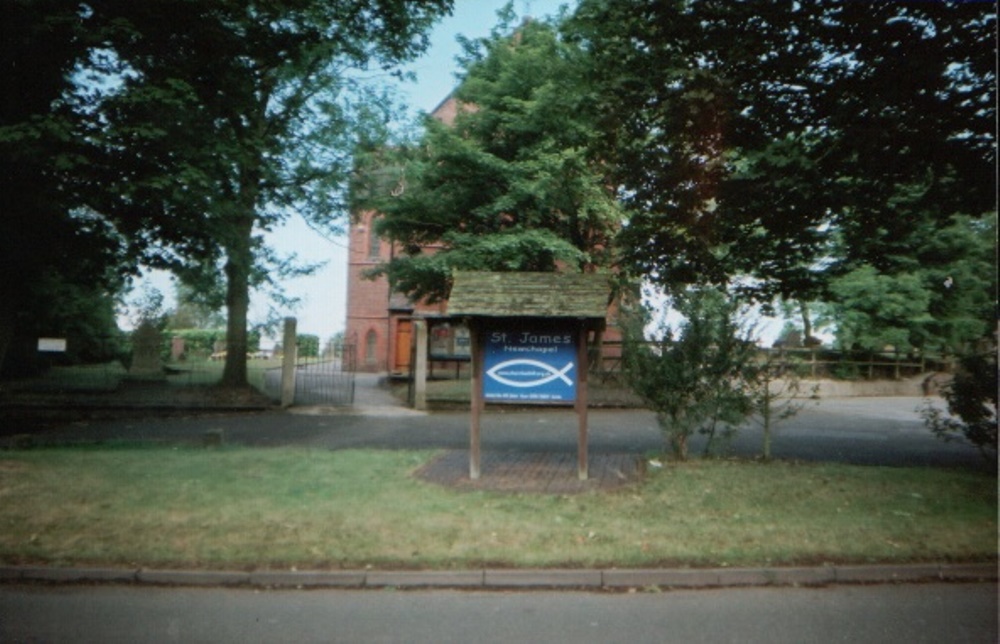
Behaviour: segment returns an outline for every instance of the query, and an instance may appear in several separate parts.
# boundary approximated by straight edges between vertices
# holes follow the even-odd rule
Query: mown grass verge
[[[105,447],[84,449],[50,449],[0,452],[0,562],[64,565],[181,566],[212,568],[465,568],[487,566],[730,566],[923,561],[991,561],[996,559],[997,480],[988,474],[934,469],[861,467],[847,465],[697,461],[651,471],[643,483],[619,491],[571,496],[515,495],[450,490],[413,479],[410,474],[432,456],[431,452],[344,451]]]

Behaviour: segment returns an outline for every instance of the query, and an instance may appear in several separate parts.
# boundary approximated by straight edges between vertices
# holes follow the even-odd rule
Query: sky
[[[325,237],[312,229],[299,217],[291,217],[284,226],[269,234],[268,241],[280,254],[296,253],[302,262],[327,262],[323,267],[310,276],[287,280],[282,283],[286,295],[299,298],[303,301],[298,308],[282,314],[297,317],[297,332],[317,335],[324,341],[346,327],[346,281],[348,256],[346,235]],[[416,82],[401,83],[398,88],[405,101],[414,112],[431,112],[457,85],[456,75],[460,69],[455,59],[461,51],[456,39],[459,34],[469,38],[487,37],[498,21],[497,11],[507,4],[507,0],[456,0],[452,15],[441,20],[431,31],[431,45],[426,54],[405,67],[417,76]],[[518,15],[540,18],[557,14],[562,5],[575,6],[576,0],[514,0],[513,6]],[[164,274],[149,275],[147,282],[165,295],[167,309],[173,306],[173,288],[169,277]],[[261,321],[266,314],[267,304],[258,297],[251,302],[250,319],[251,324]],[[127,312],[119,323],[124,328],[130,328]]]

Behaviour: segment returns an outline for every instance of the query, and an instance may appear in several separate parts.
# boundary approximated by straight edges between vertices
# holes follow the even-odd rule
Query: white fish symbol
[[[572,387],[573,381],[566,375],[573,367],[575,363],[569,362],[561,371],[550,365],[539,361],[527,359],[513,359],[496,365],[486,372],[488,376],[505,385],[513,387],[524,388],[540,386],[559,378]],[[535,367],[549,374],[535,380],[527,381],[514,381],[499,374],[502,370],[510,368],[515,366],[526,366]]]

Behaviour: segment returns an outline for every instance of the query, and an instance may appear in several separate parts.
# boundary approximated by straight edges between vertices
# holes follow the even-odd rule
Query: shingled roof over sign
[[[610,287],[607,276],[598,274],[522,272],[501,273],[469,271],[456,273],[448,304],[448,315],[453,316],[486,317],[514,317],[579,318],[606,320]]]

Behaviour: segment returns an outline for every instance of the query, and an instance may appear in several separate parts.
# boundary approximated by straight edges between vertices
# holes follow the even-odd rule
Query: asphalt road
[[[102,420],[82,420],[39,432],[35,438],[40,443],[61,443],[115,441],[199,442],[208,430],[222,430],[226,443],[256,446],[298,446],[329,449],[362,448],[397,449],[463,449],[468,447],[469,411],[421,413],[369,400],[348,411],[331,408],[304,407],[285,412],[279,411]],[[961,441],[945,443],[932,436],[915,410],[924,403],[922,398],[888,397],[884,398],[830,398],[807,403],[796,416],[779,423],[773,432],[772,453],[778,458],[888,466],[919,465],[991,468],[975,447]],[[577,418],[571,410],[548,408],[527,410],[492,408],[482,418],[482,449],[494,450],[576,452]],[[589,445],[591,452],[649,453],[664,450],[665,442],[652,413],[643,410],[595,409],[589,413]],[[742,428],[732,443],[732,453],[743,456],[759,455],[762,441],[760,428],[752,424]],[[705,442],[698,436],[692,442],[691,451],[696,454]],[[3,434],[18,434],[16,427],[6,427]]]
[[[239,642],[475,642],[479,643],[550,642],[602,643],[685,642],[857,642],[900,643],[933,642],[997,642],[997,588],[995,584],[956,584],[841,586],[826,588],[759,588],[620,594],[570,592],[348,591],[259,591],[240,589],[178,589],[110,586],[84,587],[0,586],[0,642]]]

